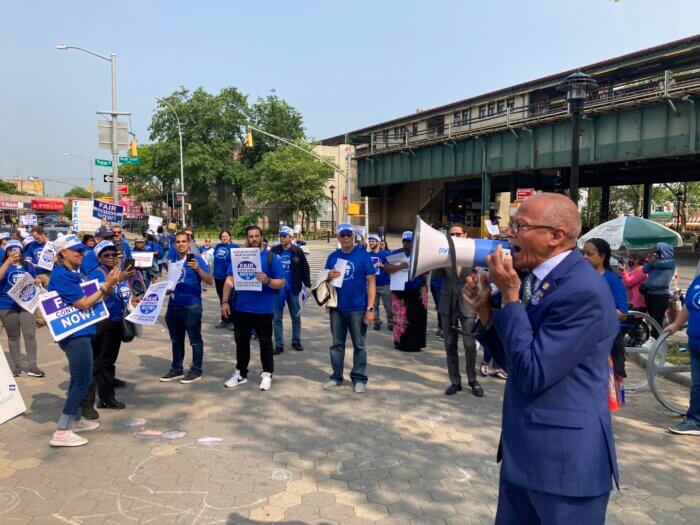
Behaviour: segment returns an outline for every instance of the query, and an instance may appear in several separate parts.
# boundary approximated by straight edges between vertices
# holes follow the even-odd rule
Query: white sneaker
[[[51,446],[58,447],[75,447],[84,445],[88,443],[88,440],[69,430],[61,432],[57,431],[55,432],[49,442]]]
[[[365,393],[366,389],[366,388],[365,384],[361,382],[357,382],[354,386],[354,392],[357,393]]]
[[[270,389],[272,381],[272,374],[268,372],[262,372],[261,375],[260,390],[263,391],[267,391]]]
[[[81,418],[80,422],[75,425],[71,430],[74,432],[82,432],[91,431],[97,429],[100,425],[98,421],[83,419],[85,418]]]
[[[230,379],[225,382],[224,385],[227,388],[232,388],[247,382],[247,379],[242,377],[238,369],[235,369],[233,374]]]
[[[337,380],[331,379],[323,385],[323,389],[326,390],[331,390],[340,386],[341,385]]]

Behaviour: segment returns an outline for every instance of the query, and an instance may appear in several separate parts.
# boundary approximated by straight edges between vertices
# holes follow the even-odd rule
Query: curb
[[[665,375],[664,377],[678,384],[680,384],[689,388],[692,386],[691,381],[690,373],[688,372],[678,373],[680,372],[676,372],[671,374]],[[647,368],[648,354],[633,354],[629,357],[645,369]],[[672,365],[668,361],[665,365]]]

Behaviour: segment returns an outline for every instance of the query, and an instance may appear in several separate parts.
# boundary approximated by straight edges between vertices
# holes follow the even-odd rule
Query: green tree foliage
[[[91,198],[92,193],[85,188],[79,187],[75,187],[70,190],[64,193],[64,197],[81,198]]]
[[[309,155],[290,146],[286,146],[266,153],[255,167],[254,172],[257,182],[254,188],[254,196],[262,203],[269,205],[277,205],[294,217],[298,211],[302,213],[304,223],[318,215],[325,198],[325,185],[329,177],[333,176],[333,169]]]
[[[0,192],[12,194],[17,195],[26,195],[26,192],[20,192],[17,188],[15,184],[4,180],[0,180]]]
[[[685,231],[689,215],[700,208],[700,182],[694,181],[686,181],[688,182],[668,183],[661,184],[658,193],[658,203],[669,201],[674,203],[678,213],[676,222],[676,226],[679,231]]]

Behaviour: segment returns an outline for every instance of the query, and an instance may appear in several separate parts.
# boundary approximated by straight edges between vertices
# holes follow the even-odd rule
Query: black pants
[[[667,308],[668,308],[670,297],[667,292],[660,294],[649,294],[645,295],[645,299],[648,313],[653,319],[657,321],[659,325],[663,327],[663,319]],[[652,329],[652,336],[658,339],[659,335],[657,329]]]
[[[219,300],[221,306],[222,303],[223,292],[225,281],[227,279],[218,279],[214,279],[217,293]],[[231,318],[227,319],[222,314],[221,319],[222,322],[231,323]]]
[[[237,368],[243,378],[247,377],[249,361],[250,361],[250,342],[253,329],[256,332],[260,348],[260,352],[262,367],[264,372],[273,373],[274,369],[272,336],[273,330],[273,314],[260,314],[234,311],[233,315],[236,328],[235,335],[236,347]]]
[[[93,360],[93,378],[92,383],[85,396],[83,406],[90,407],[94,406],[97,391],[102,401],[109,401],[115,398],[114,388],[112,382],[115,376],[115,365],[121,345],[121,322],[106,319],[97,324],[97,334],[92,338]]]

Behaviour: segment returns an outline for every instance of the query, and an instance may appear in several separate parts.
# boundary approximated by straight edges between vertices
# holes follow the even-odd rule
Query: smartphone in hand
[[[128,272],[135,269],[135,260],[132,258],[128,258],[124,260],[124,272]]]
[[[187,256],[187,263],[188,263],[195,260],[195,255],[191,253],[188,253]]]

